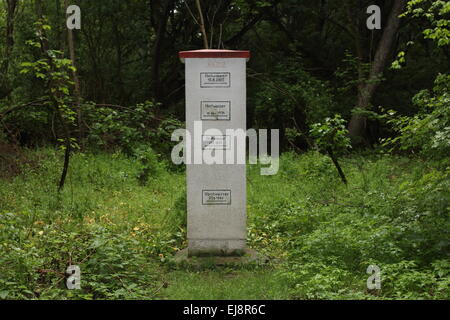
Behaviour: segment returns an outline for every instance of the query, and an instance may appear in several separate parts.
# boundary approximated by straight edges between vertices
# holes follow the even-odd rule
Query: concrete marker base
[[[244,249],[243,255],[227,256],[189,256],[187,247],[181,251],[177,252],[172,260],[176,264],[185,264],[189,266],[206,266],[210,265],[219,266],[230,266],[234,265],[239,266],[251,264],[263,264],[268,263],[269,259],[256,251],[252,249],[248,248]]]

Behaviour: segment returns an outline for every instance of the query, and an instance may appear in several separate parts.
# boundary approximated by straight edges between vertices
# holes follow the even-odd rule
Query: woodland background
[[[448,299],[450,295],[450,251],[449,179],[450,131],[450,3],[445,1],[312,0],[237,0],[197,1],[161,0],[99,1],[77,0],[0,0],[0,250],[0,298],[21,299],[172,299],[272,298],[283,299]],[[211,267],[198,271],[173,266],[169,258],[185,244],[185,193],[184,168],[170,163],[173,130],[184,126],[184,65],[179,61],[178,51],[206,48],[251,50],[247,73],[247,128],[280,128],[281,160],[280,174],[272,177],[259,177],[257,167],[248,168],[249,245],[271,257],[270,265],[232,269]],[[64,271],[69,264],[80,264],[83,276],[82,290],[66,290]],[[382,290],[368,290],[366,268],[371,264],[379,265],[383,275]],[[81,8],[81,30],[66,29],[66,8],[74,3]],[[381,30],[369,30],[366,25],[368,5],[381,7]]]

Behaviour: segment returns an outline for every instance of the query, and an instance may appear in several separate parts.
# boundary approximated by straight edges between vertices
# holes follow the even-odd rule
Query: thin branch
[[[324,17],[326,21],[327,21],[333,24],[341,29],[346,33],[352,38],[356,38],[356,36],[354,32],[349,28],[345,25],[327,15],[327,16]],[[313,14],[315,14],[314,11]]]
[[[189,6],[187,2],[188,1],[183,1],[185,4],[188,10],[188,11],[196,24],[199,25],[200,25],[200,24],[197,19],[196,19]]]
[[[212,49],[213,45],[213,41],[214,29],[214,24],[216,15],[218,12],[220,8],[222,1],[223,0],[220,0],[217,6],[217,9],[214,11],[210,25],[211,34],[210,39],[210,46]]]
[[[19,109],[30,106],[42,106],[41,102],[44,102],[48,100],[46,99],[40,99],[27,103],[23,104],[14,106],[9,109],[8,109],[2,113],[0,113],[0,119],[4,117],[8,114]]]
[[[243,27],[239,32],[224,42],[225,45],[229,46],[233,44],[242,37],[251,29],[263,18],[264,14],[265,13],[260,13],[254,17],[253,18],[253,19],[244,26]]]
[[[200,26],[201,32],[203,36],[204,48],[209,50],[208,39],[206,32],[204,21],[204,19],[201,7],[200,0],[196,0],[196,3],[198,11],[200,18]]]
[[[221,43],[223,48],[222,38],[223,28],[223,24],[220,24],[219,31],[220,29],[219,38],[218,44],[217,48],[220,49],[221,45]]]

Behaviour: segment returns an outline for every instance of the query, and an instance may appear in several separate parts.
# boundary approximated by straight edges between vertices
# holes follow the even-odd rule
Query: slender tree
[[[207,33],[206,34],[205,23],[204,18],[201,6],[200,0],[196,0],[196,4],[200,19],[200,29],[202,34],[204,46],[205,49],[209,49]]]
[[[370,73],[367,80],[363,81],[359,81],[358,90],[357,107],[364,109],[369,109],[372,98],[379,84],[379,80],[385,70],[389,57],[392,55],[393,47],[400,25],[400,20],[399,16],[405,8],[406,0],[395,0],[392,5],[382,36],[377,46],[373,63],[371,64]],[[365,140],[366,123],[367,119],[363,116],[357,115],[353,115],[349,124],[349,134],[355,144]],[[362,50],[362,45],[358,37],[356,48],[360,59],[363,55]],[[364,77],[363,72],[359,69],[359,74],[360,78]]]
[[[64,136],[65,146],[64,163],[58,187],[58,192],[62,191],[64,187],[69,167],[71,153],[72,149],[70,128],[68,124],[64,118],[61,109],[61,97],[58,96],[59,88],[59,84],[54,82],[51,76],[49,76],[52,72],[56,72],[56,67],[54,63],[49,45],[48,38],[43,24],[46,21],[44,13],[44,6],[42,0],[35,0],[35,6],[38,20],[42,25],[38,26],[38,36],[40,40],[41,55],[47,58],[47,62],[49,67],[47,71],[48,75],[47,88],[49,95],[50,101],[55,111],[57,117],[62,127]]]
[[[11,91],[9,84],[8,86],[7,75],[9,70],[10,62],[12,57],[12,53],[14,46],[14,36],[15,18],[18,8],[19,4],[19,0],[6,0],[6,42],[4,58],[3,62],[0,69],[0,98],[8,96]]]
[[[67,28],[67,42],[69,50],[69,56],[72,62],[72,65],[75,67],[72,71],[72,76],[74,84],[74,91],[75,99],[77,114],[78,125],[79,135],[79,142],[82,143],[83,136],[82,127],[81,96],[80,83],[77,70],[77,65],[76,61],[75,48],[74,34],[73,29]],[[68,8],[69,4],[69,0],[64,0],[64,4],[66,9]]]
[[[163,96],[163,91],[162,82],[160,76],[160,68],[162,60],[162,50],[165,42],[167,30],[167,24],[170,17],[170,13],[173,9],[175,1],[173,0],[164,0],[159,1],[151,1],[150,3],[152,11],[152,23],[155,34],[155,39],[153,47],[152,74],[153,89],[152,93],[155,99],[158,100]]]

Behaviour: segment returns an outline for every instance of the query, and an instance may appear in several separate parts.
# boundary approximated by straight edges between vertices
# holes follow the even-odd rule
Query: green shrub
[[[424,157],[441,159],[450,156],[450,75],[446,75],[440,74],[435,81],[435,86],[432,91],[424,90],[415,95],[413,99],[414,105],[419,109],[418,113],[412,116],[404,116],[394,117],[388,121],[398,133],[398,137],[386,139],[384,145],[402,150],[406,150],[419,153]],[[390,115],[395,116],[394,111]]]

